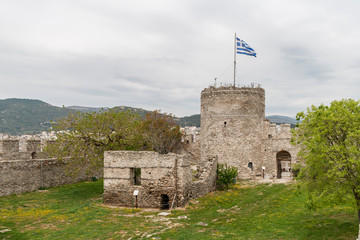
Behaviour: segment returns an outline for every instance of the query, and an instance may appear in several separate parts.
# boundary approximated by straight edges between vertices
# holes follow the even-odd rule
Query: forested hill
[[[50,126],[50,121],[58,119],[67,115],[71,110],[64,108],[56,107],[39,100],[23,99],[17,99],[12,99],[0,100],[0,133],[6,133],[12,135],[35,134],[44,131],[48,130]]]
[[[75,111],[86,112],[100,111],[101,109],[105,110],[109,108],[99,108],[76,106],[72,106],[63,108],[54,106],[39,100],[23,99],[12,99],[0,100],[0,133],[4,133],[12,135],[37,134],[43,131],[48,131],[51,126],[50,122],[55,121],[60,118],[67,116],[69,112]],[[180,126],[195,126],[200,127],[200,114],[189,116],[175,119]],[[290,123],[293,127],[296,122],[296,119],[276,115],[274,116],[268,116],[271,122],[280,123]],[[128,110],[133,111],[144,117],[146,113],[150,111],[139,108],[136,108],[121,106],[114,108],[120,111],[124,111]]]

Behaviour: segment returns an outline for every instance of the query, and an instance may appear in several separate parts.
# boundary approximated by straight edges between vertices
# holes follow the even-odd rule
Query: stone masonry
[[[13,194],[17,194],[34,191],[40,188],[44,188],[57,186],[89,179],[92,176],[88,176],[82,171],[76,178],[68,175],[66,170],[68,161],[72,159],[66,159],[62,161],[55,159],[49,159],[44,152],[39,151],[40,149],[40,140],[25,140],[23,151],[20,152],[19,145],[19,140],[7,140],[0,140],[0,196],[3,196]],[[97,177],[102,177],[102,171],[97,173]]]
[[[212,86],[203,90],[201,94],[201,143],[200,150],[202,161],[209,155],[218,156],[219,163],[225,163],[237,167],[239,174],[238,178],[243,179],[268,178],[291,178],[291,164],[295,163],[298,150],[296,147],[290,144],[291,133],[289,124],[278,125],[270,124],[269,120],[265,119],[265,90],[259,87],[217,87]]]
[[[168,208],[173,201],[177,206],[184,206],[188,200],[205,194],[215,189],[217,162],[227,164],[238,168],[238,179],[277,178],[291,178],[291,168],[296,159],[298,149],[290,143],[291,133],[289,124],[275,125],[265,118],[265,90],[259,87],[217,87],[212,86],[203,90],[201,94],[201,130],[193,127],[187,127],[182,130],[185,134],[183,138],[183,155],[173,154],[161,155],[155,152],[131,152],[127,151],[105,152],[104,168],[104,203],[114,205],[131,207],[135,198],[132,193],[138,189],[137,207],[160,208]],[[199,181],[193,181],[191,171],[195,165],[198,171]]]
[[[104,204],[132,207],[137,198],[133,196],[134,191],[138,189],[137,204],[138,207],[147,208],[158,208],[169,209],[173,202],[177,206],[184,206],[188,200],[205,194],[215,189],[216,172],[217,158],[209,158],[205,167],[198,181],[193,182],[188,156],[171,153],[163,155],[156,152],[146,151],[134,152],[136,151],[107,151],[104,156]],[[139,181],[136,180],[135,172],[140,171]]]

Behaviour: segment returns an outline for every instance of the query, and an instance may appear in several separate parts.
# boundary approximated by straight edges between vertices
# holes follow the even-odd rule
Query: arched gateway
[[[277,178],[290,178],[291,176],[291,155],[289,152],[285,151],[281,151],[276,154],[277,166]]]

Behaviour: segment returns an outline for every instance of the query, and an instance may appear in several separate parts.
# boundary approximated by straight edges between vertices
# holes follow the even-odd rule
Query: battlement
[[[268,119],[264,119],[264,134],[263,138],[266,139],[290,139],[291,137],[291,124],[288,124],[286,123],[278,125],[274,123],[270,123],[270,120]]]
[[[0,160],[23,160],[38,159],[47,158],[47,154],[41,150],[43,148],[41,147],[54,141],[52,140],[42,140],[35,138],[24,139],[24,138],[20,139],[13,137],[12,138],[0,139]]]
[[[257,94],[263,95],[265,98],[265,90],[259,86],[242,87],[238,87],[230,85],[231,86],[218,86],[220,87],[213,86],[209,86],[209,87],[204,89],[201,93],[201,97],[209,97],[214,95],[231,94],[244,94],[248,93]]]
[[[4,140],[0,140],[0,153],[6,153],[15,152],[19,152],[19,140],[11,139],[2,139]]]

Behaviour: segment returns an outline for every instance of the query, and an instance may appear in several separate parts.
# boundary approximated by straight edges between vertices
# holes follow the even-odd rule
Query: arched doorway
[[[250,170],[253,171],[253,163],[251,162],[248,163],[248,168],[252,169]]]
[[[277,178],[290,178],[291,176],[291,155],[289,152],[285,151],[281,151],[276,154],[277,166]]]

